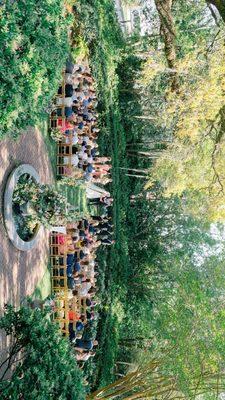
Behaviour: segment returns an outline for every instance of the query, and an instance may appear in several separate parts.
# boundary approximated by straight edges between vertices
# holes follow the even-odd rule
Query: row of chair
[[[67,167],[72,167],[71,159],[72,155],[72,149],[73,145],[72,141],[73,133],[71,129],[71,132],[64,137],[66,137],[68,142],[67,144],[63,143],[63,141],[59,141],[57,144],[57,151],[56,172],[58,177],[66,177],[67,175],[66,168],[64,162],[63,156],[67,155],[68,159]],[[57,128],[57,119],[58,121],[57,109],[60,109],[61,111],[62,126],[64,127],[66,122],[65,109],[65,104],[60,104],[62,105],[55,105],[55,108],[52,112],[50,118],[50,129],[54,129]],[[65,98],[65,84],[66,86],[65,79],[65,71],[63,71],[62,76],[62,81],[61,85],[62,89],[62,93],[55,96],[55,100],[58,98]]]
[[[52,291],[55,297],[55,304],[53,316],[53,319],[60,324],[61,333],[65,336],[69,336],[69,311],[71,310],[80,315],[82,314],[86,317],[86,298],[82,298],[77,296],[69,297],[70,292],[67,286],[67,253],[61,254],[60,244],[58,238],[59,234],[53,231],[50,235],[50,255],[51,273]]]

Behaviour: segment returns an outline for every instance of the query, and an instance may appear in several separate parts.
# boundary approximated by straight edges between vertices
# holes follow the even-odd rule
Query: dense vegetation
[[[85,394],[82,385],[82,375],[76,364],[75,356],[71,351],[70,345],[66,339],[61,337],[58,326],[52,323],[48,308],[42,311],[39,309],[32,310],[28,305],[24,305],[17,312],[12,306],[8,306],[0,320],[0,328],[10,339],[7,358],[0,365],[1,370],[0,381],[0,392],[2,400],[16,400],[20,399],[33,400],[35,397],[37,400],[64,399],[74,399],[81,400],[85,398]],[[10,380],[8,372],[11,368],[12,374]]]
[[[202,179],[212,180],[217,192],[219,183],[214,178],[215,171],[209,157],[201,160],[199,153],[209,155],[216,137],[206,138],[205,144],[200,136],[200,146],[196,146],[196,130],[204,129],[207,121],[212,124],[215,116],[223,106],[223,25],[218,16],[218,27],[204,1],[190,2],[176,1],[168,17],[175,31],[177,53],[173,65],[168,65],[168,57],[172,56],[163,50],[167,32],[164,26],[164,36],[159,34],[160,6],[151,12],[146,10],[155,30],[150,35],[143,37],[136,35],[124,41],[118,28],[112,1],[91,1],[76,3],[76,11],[79,16],[81,31],[89,48],[93,71],[96,78],[100,101],[99,107],[102,128],[101,149],[107,154],[113,153],[114,179],[111,190],[115,199],[113,214],[115,229],[116,247],[98,255],[103,270],[99,281],[103,303],[98,331],[100,350],[95,359],[84,368],[93,388],[106,385],[133,368],[140,363],[148,366],[155,357],[163,360],[157,379],[166,382],[168,378],[173,380],[174,391],[180,395],[192,396],[195,389],[197,393],[216,388],[216,380],[220,382],[217,386],[219,391],[223,386],[223,375],[219,374],[224,358],[222,347],[224,331],[223,310],[224,286],[223,282],[224,266],[224,250],[223,225],[216,224],[212,225],[208,207],[198,211],[192,183],[192,192],[189,198],[186,190],[171,190],[169,196],[164,197],[164,182],[161,176],[183,187],[192,179],[197,180],[202,170]],[[92,398],[106,398],[110,393],[116,397],[133,398],[154,397],[160,391],[148,391],[152,376],[147,367],[140,380],[130,377],[103,392],[96,392]],[[209,205],[215,209],[215,197],[211,191],[206,193]],[[211,382],[206,382],[203,371],[209,371]],[[146,185],[149,167],[156,165],[150,172],[150,184]],[[185,137],[176,132],[177,126],[185,131]],[[222,154],[218,152],[221,171],[223,167]],[[187,156],[188,168],[185,176],[185,158]],[[187,139],[188,131],[194,138]],[[178,152],[176,145],[177,139],[180,147]],[[183,146],[190,146],[188,153]],[[168,397],[172,382],[169,381]],[[179,175],[174,175],[177,168]],[[203,196],[198,201],[203,203]],[[196,203],[192,208],[191,201]]]
[[[77,0],[74,6],[73,45],[72,52],[74,57],[81,52],[88,53],[96,82],[99,100],[100,142],[101,154],[112,155],[113,169],[113,182],[110,189],[114,198],[113,216],[116,244],[113,248],[99,251],[98,258],[100,264],[99,289],[98,295],[101,301],[100,320],[89,325],[86,335],[91,338],[97,332],[100,346],[95,358],[85,364],[83,371],[89,382],[91,391],[106,386],[104,390],[93,393],[90,398],[120,398],[129,399],[158,398],[178,399],[194,397],[212,392],[215,398],[224,388],[224,336],[225,332],[224,309],[224,206],[224,48],[223,1],[155,0],[155,9],[143,0],[144,13],[151,27],[151,32],[141,37],[138,31],[125,40],[120,30],[112,0]],[[1,117],[2,135],[14,128],[19,129],[36,122],[42,115],[57,86],[62,66],[68,54],[68,17],[64,14],[61,1],[35,2],[8,2],[1,9],[0,33],[3,44],[0,71],[3,84],[1,90]],[[57,393],[58,398],[82,398],[83,393],[79,383],[80,375],[73,363],[74,359],[68,347],[39,311],[32,313],[22,308],[18,314],[10,308],[0,325],[11,333],[16,323],[20,340],[25,340],[34,357],[27,357],[21,368],[15,371],[15,386],[2,386],[7,396],[10,390],[20,393],[26,390],[35,398],[39,379],[32,381],[32,390],[22,387],[21,373],[31,382],[31,374],[43,377],[41,384],[47,383],[46,376],[51,367],[54,345],[57,341],[57,371],[47,387],[40,386],[45,396]],[[47,327],[53,340],[40,334],[40,326],[44,333]],[[73,393],[68,392],[71,379],[76,382]],[[68,198],[74,196],[74,190],[68,190]],[[44,363],[36,363],[40,353]],[[37,339],[40,335],[40,347],[36,348]],[[119,376],[119,381],[108,387]],[[49,352],[37,353],[47,348]],[[58,391],[53,390],[53,382]]]
[[[42,1],[36,2],[35,0],[21,1],[12,1],[8,0],[1,3],[0,14],[0,40],[1,44],[0,59],[0,78],[1,82],[0,95],[1,100],[0,109],[0,138],[8,132],[11,137],[17,135],[21,129],[38,122],[45,116],[46,109],[55,93],[59,82],[62,69],[69,52],[69,44],[68,29],[70,25],[70,18],[66,14],[63,0]]]

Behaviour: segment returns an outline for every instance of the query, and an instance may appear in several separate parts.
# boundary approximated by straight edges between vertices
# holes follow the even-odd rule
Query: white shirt
[[[89,282],[84,282],[83,284],[82,282],[82,286],[79,290],[79,295],[82,296],[87,296],[88,292],[92,286],[93,285]]]
[[[73,105],[73,101],[72,97],[67,97],[63,98],[57,98],[57,104],[60,105],[65,105],[67,107],[71,107]]]
[[[73,144],[77,144],[78,142],[78,135],[76,134],[71,137],[73,138],[69,137],[66,137],[65,142],[67,144],[71,143]]]
[[[71,158],[67,156],[65,157],[64,158],[64,164],[68,165],[70,160],[71,160],[71,164],[75,166],[77,166],[79,162],[79,158],[78,158],[77,154],[75,154],[71,156]]]
[[[78,154],[79,158],[81,158],[83,160],[87,160],[88,156],[87,153],[85,153],[82,149],[81,152],[80,150]]]
[[[87,145],[90,141],[90,138],[88,136],[84,136],[82,137],[83,141],[87,142]]]
[[[73,75],[70,73],[66,73],[65,76],[65,82],[69,84],[73,84]]]

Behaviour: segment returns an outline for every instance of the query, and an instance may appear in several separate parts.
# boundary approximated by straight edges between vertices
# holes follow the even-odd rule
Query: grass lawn
[[[56,179],[56,163],[57,147],[57,143],[53,140],[52,140],[50,136],[48,127],[49,123],[49,118],[47,117],[41,120],[38,125],[38,129],[40,130],[44,139],[45,145],[48,152],[48,155],[50,159],[51,164],[54,177],[55,181]]]
[[[43,276],[36,287],[34,292],[32,296],[32,298],[38,299],[39,300],[43,300],[47,298],[51,293],[51,281],[50,266],[48,265],[47,264],[45,272]]]
[[[49,134],[48,127],[48,119],[43,119],[40,123],[38,127],[42,133],[51,163],[55,181],[54,184],[56,185],[57,189],[61,191],[66,197],[68,202],[79,209],[81,213],[87,212],[86,189],[84,185],[78,184],[75,186],[70,186],[57,183],[56,176],[56,167],[57,147],[57,143],[53,140],[51,138]]]
[[[66,193],[65,194],[67,197],[68,202],[79,209],[80,213],[87,213],[88,211],[87,201],[86,194],[86,189],[84,185],[78,185],[76,186],[61,186],[62,193]]]
[[[48,119],[43,118],[38,125],[38,128],[41,132],[43,136],[44,140],[48,153],[52,167],[54,175],[54,184],[60,192],[61,191],[66,197],[68,202],[72,205],[79,208],[78,209],[80,213],[87,213],[88,211],[87,201],[86,194],[86,189],[84,185],[70,186],[66,185],[58,184],[56,180],[56,166],[57,144],[51,138],[49,134],[48,127]],[[41,279],[36,288],[32,296],[37,299],[43,300],[51,294],[50,266],[46,263],[46,269],[44,275]]]

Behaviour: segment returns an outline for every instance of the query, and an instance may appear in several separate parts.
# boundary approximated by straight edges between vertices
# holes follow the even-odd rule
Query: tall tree
[[[165,53],[168,64],[168,66],[172,72],[171,73],[171,90],[177,92],[179,87],[179,83],[177,74],[176,69],[176,35],[174,22],[172,14],[172,0],[155,0],[156,7],[158,11],[160,20],[160,30],[164,41],[165,47]]]
[[[211,4],[216,7],[221,16],[224,22],[225,20],[225,1],[223,0],[207,0],[207,3]]]
[[[5,313],[0,320],[0,327],[10,339],[10,345],[6,356],[0,366],[0,398],[3,400],[11,400],[22,399],[31,400],[35,399],[40,400],[60,399],[65,400],[72,399],[81,400],[85,398],[84,391],[82,385],[82,375],[76,364],[75,356],[71,350],[70,346],[67,339],[61,337],[58,326],[53,323],[47,310],[43,311],[39,309],[33,310],[29,307],[22,306],[17,312],[12,306],[6,306]],[[11,371],[11,376],[9,377],[8,371]]]

